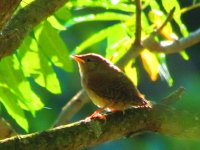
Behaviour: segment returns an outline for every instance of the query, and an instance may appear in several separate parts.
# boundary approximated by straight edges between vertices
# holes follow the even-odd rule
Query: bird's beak
[[[71,55],[70,57],[76,61],[76,62],[81,63],[85,63],[85,62],[80,56],[76,55]]]

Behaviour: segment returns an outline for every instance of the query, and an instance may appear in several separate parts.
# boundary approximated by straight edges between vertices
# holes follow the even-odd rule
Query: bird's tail
[[[146,99],[144,95],[140,94],[139,98],[140,96],[140,104],[136,107],[139,108],[152,108],[154,104],[154,102]]]
[[[144,97],[143,102],[143,104],[139,107],[152,108],[154,104],[154,102],[152,101],[146,100]]]

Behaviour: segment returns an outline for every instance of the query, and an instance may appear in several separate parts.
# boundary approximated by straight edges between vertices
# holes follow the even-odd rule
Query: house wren
[[[92,53],[88,53],[90,54],[76,55],[71,56],[78,64],[80,73],[82,86],[85,90],[92,101],[92,102],[100,108],[91,115],[90,118],[101,117],[99,118],[104,118],[104,117],[101,113],[105,108],[109,111],[122,111],[130,107],[151,107],[151,103],[144,98],[144,97],[134,85],[130,79],[116,66],[113,64],[108,60],[97,54]]]

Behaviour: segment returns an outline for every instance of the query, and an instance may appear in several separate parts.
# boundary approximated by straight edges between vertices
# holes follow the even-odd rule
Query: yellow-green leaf
[[[159,28],[162,25],[166,18],[166,14],[165,16],[162,11],[158,10],[157,10],[153,9],[155,10],[150,11],[148,15],[149,15],[149,18],[152,23],[157,27],[155,28]],[[175,33],[173,33],[173,31],[172,27],[170,23],[166,23],[168,24],[160,31],[160,33],[165,39],[170,40],[175,40],[175,38],[171,35],[175,35]]]
[[[184,36],[188,36],[188,32],[186,27],[182,21],[181,18],[181,11],[180,6],[177,0],[162,0],[162,4],[164,8],[167,12],[171,12],[169,11],[171,10],[175,7],[174,17],[173,18],[179,26],[181,32]]]
[[[129,61],[129,62],[125,67],[124,69],[126,74],[131,80],[134,84],[136,87],[138,84],[137,71],[136,67],[132,66],[132,65],[134,61],[135,60],[133,60]]]
[[[55,72],[53,68],[52,64],[39,48],[37,44],[36,40],[29,36],[28,36],[23,43],[20,48],[18,52],[18,55],[20,59],[23,69],[23,70],[28,77],[33,77],[33,78],[37,84],[38,83],[40,86],[44,87],[51,92],[56,94],[61,93],[60,83],[59,82]]]
[[[15,55],[14,55],[4,58],[0,63],[0,77],[2,81],[1,82],[5,85],[9,86],[9,88],[13,90],[17,96],[19,100],[27,107],[25,108],[32,112],[33,116],[35,113],[35,108],[33,108],[34,99],[36,101],[40,101],[40,100],[37,96],[33,97],[32,90],[29,82],[25,76],[23,72],[20,64],[17,59]],[[40,105],[36,107],[39,109],[41,109],[42,106]]]
[[[51,25],[53,27],[58,30],[65,30],[66,29],[65,26],[60,23],[55,17],[56,16],[51,16],[47,18],[47,20]]]
[[[69,19],[71,16],[71,12],[68,6],[67,5],[66,3],[64,6],[55,12],[55,14],[56,18],[57,18],[61,21],[66,22],[68,19],[69,21]]]
[[[59,31],[52,27],[50,23],[48,21],[44,21],[43,24],[38,25],[34,32],[37,42],[38,43],[40,47],[40,51],[41,51],[51,60],[54,65],[66,71],[72,71],[72,61],[70,60],[70,56],[67,48],[64,42],[59,34]]]
[[[0,86],[0,102],[3,104],[7,111],[10,116],[16,121],[19,126],[23,128],[26,132],[28,132],[28,128],[29,128],[28,122],[24,114],[24,112],[18,104],[17,100],[18,101],[19,101],[17,96],[16,95],[12,93],[10,88],[5,86]]]
[[[129,12],[135,12],[135,5],[132,5],[121,2],[116,4],[114,4],[110,2],[95,1],[93,0],[92,1],[90,0],[88,1],[79,0],[77,1],[69,1],[71,2],[67,3],[68,7],[72,7],[72,6],[81,8],[86,7],[92,7],[96,8],[99,7],[107,9],[118,10]]]
[[[115,20],[125,21],[130,18],[130,16],[125,14],[110,12],[104,12],[106,13],[92,14],[88,15],[74,18],[73,20],[76,24],[76,22],[93,21],[103,21],[110,20],[108,21]]]
[[[159,62],[156,56],[154,56],[156,55],[152,53],[148,50],[146,49],[141,52],[141,57],[143,65],[145,69],[149,75],[152,81],[156,81],[158,76],[159,68]]]
[[[127,45],[126,41],[130,39],[130,38],[127,34],[125,27],[125,25],[121,23],[122,24],[118,23],[120,24],[113,25],[110,29],[110,32],[107,37],[107,41],[106,56],[107,59],[111,59],[112,62],[116,62],[117,60],[116,58],[112,59],[110,58],[113,58],[115,52],[116,55],[117,53],[117,57],[121,57],[118,55],[122,55],[121,54],[126,52],[126,51],[129,47],[131,45]],[[125,42],[126,44],[126,45],[124,44]],[[116,36],[113,36],[114,35]]]
[[[123,31],[121,23],[119,23],[104,29],[94,34],[79,45],[77,47],[75,50],[75,53],[80,53],[82,52],[87,48],[98,42],[99,42],[104,39],[112,35],[113,35],[113,29],[115,32],[117,28],[121,30],[122,28],[122,31],[118,31],[121,32],[125,32]],[[126,35],[123,33],[118,33],[121,34]],[[111,45],[110,43],[109,45]]]
[[[28,5],[34,1],[35,0],[23,0],[20,4],[20,5],[22,8]]]
[[[188,61],[189,59],[189,55],[185,52],[187,51],[181,51],[180,54],[181,55],[183,59]]]
[[[159,69],[159,73],[161,77],[161,79],[165,79],[170,87],[171,86],[173,85],[173,78],[171,76],[166,63],[166,59],[165,54],[161,53],[162,54],[158,54],[158,56],[160,63]]]

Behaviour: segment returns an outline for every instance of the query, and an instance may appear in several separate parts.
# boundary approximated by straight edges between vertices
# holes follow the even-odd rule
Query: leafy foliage
[[[66,71],[72,71],[72,65],[69,59],[69,53],[67,48],[65,44],[58,33],[65,28],[54,16],[50,16],[47,20],[43,22],[34,29],[30,35],[28,35],[21,45],[16,53],[8,57],[3,59],[0,64],[0,74],[1,78],[0,91],[1,93],[0,100],[5,107],[8,112],[24,130],[28,131],[28,123],[26,118],[24,114],[24,110],[30,111],[35,117],[35,111],[42,109],[44,105],[40,97],[32,90],[29,78],[33,78],[36,83],[51,92],[57,94],[61,93],[61,90],[59,81],[53,67],[55,66],[61,68]],[[59,16],[59,14],[56,15]]]
[[[135,14],[135,3],[127,0],[100,0],[96,1],[90,0],[85,1],[79,0],[74,0],[69,2],[62,8],[56,12],[54,16],[49,17],[36,27],[26,38],[15,54],[4,59],[0,63],[0,101],[5,107],[7,111],[16,121],[22,128],[28,131],[28,123],[24,114],[24,110],[29,111],[35,116],[35,111],[42,109],[44,106],[41,99],[31,88],[30,79],[31,78],[39,85],[45,88],[52,93],[57,94],[61,93],[61,88],[54,67],[60,68],[67,72],[73,71],[71,60],[69,60],[69,55],[70,53],[66,45],[60,35],[60,32],[66,29],[66,26],[73,26],[85,22],[99,22],[112,21],[116,23],[97,32],[80,43],[72,53],[82,53],[89,47],[105,39],[107,40],[106,53],[105,57],[109,59],[115,63],[127,52],[133,43],[135,38]],[[157,1],[143,0],[142,15],[142,39],[147,38],[153,31],[161,26],[170,10],[175,7],[174,21],[175,21],[180,30],[180,34],[174,33],[173,25],[169,22],[168,23],[156,38],[158,42],[167,41],[173,41],[177,39],[179,34],[187,36],[188,32],[181,20],[181,15],[182,11],[177,0],[162,0],[160,4]],[[172,85],[173,81],[168,69],[165,56],[164,54],[154,54],[146,49],[140,53],[144,68],[148,74],[151,80],[156,81],[158,78],[158,74],[167,81],[170,86]],[[135,60],[131,60],[125,67],[125,72],[132,80],[136,85],[138,82],[137,73],[137,69],[134,64]],[[97,8],[102,10],[91,14],[91,11],[78,16],[73,16],[72,11],[78,9],[90,9],[93,8]],[[185,52],[180,53],[187,61],[189,58]],[[27,6],[21,6],[22,8]]]
[[[129,1],[100,1],[102,2],[94,1],[88,1],[88,3],[84,3],[79,0],[67,4],[76,7],[86,8],[95,7],[105,8],[105,11],[98,13],[88,14],[77,17],[67,23],[72,24],[77,24],[82,22],[95,21],[118,21],[120,22],[109,27],[103,29],[94,34],[90,37],[84,41],[75,49],[75,53],[81,53],[89,47],[98,42],[104,39],[107,39],[106,58],[110,59],[114,62],[117,62],[126,52],[134,41],[135,25],[135,7],[134,3],[129,3]],[[174,19],[176,22],[183,36],[187,36],[188,32],[185,26],[181,20],[181,10],[178,1],[167,1],[163,0],[161,4],[155,1],[144,1],[142,17],[142,31],[143,39],[147,37],[162,25],[171,9],[175,7]],[[143,64],[144,68],[149,75],[150,79],[154,81],[157,80],[158,73],[166,80],[170,86],[172,86],[173,80],[169,73],[164,54],[160,55],[155,54],[148,51],[149,50],[145,50],[141,53],[141,57]],[[174,32],[172,24],[169,22],[161,31],[159,36],[156,37],[157,41],[161,43],[167,43],[175,40],[179,37]],[[186,61],[189,59],[188,55],[184,51],[180,53]],[[136,78],[128,73],[128,76],[133,78],[134,82]],[[166,8],[162,11],[161,7]],[[135,66],[132,66],[134,70]],[[129,65],[130,63],[126,64]]]

